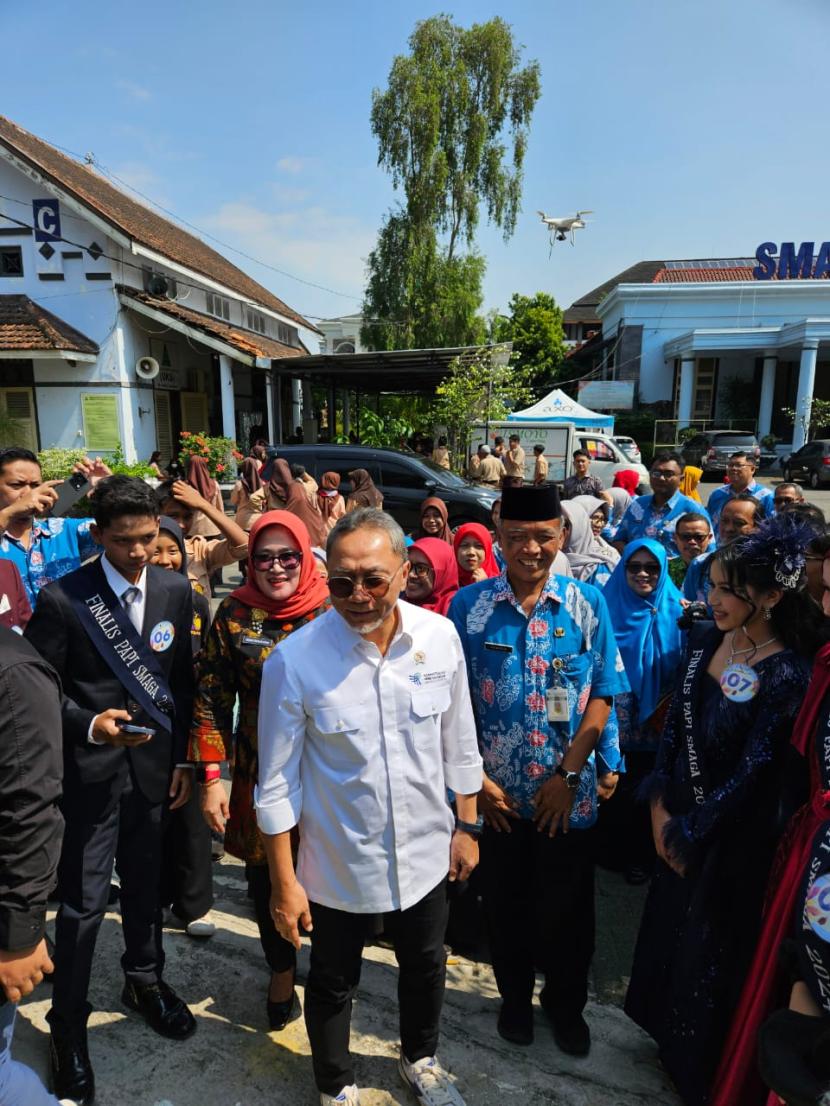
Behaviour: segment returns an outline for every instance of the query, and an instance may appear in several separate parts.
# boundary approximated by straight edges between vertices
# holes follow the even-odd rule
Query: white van
[[[549,481],[560,482],[573,473],[572,454],[576,449],[584,449],[592,458],[590,473],[602,481],[605,488],[612,487],[614,474],[618,471],[633,470],[637,472],[642,483],[649,484],[648,470],[641,464],[631,462],[611,437],[600,433],[579,429],[572,423],[532,423],[505,421],[473,426],[469,452],[473,452],[482,444],[488,444],[492,450],[496,436],[503,437],[506,448],[510,436],[518,434],[525,453],[525,480],[532,483],[535,463],[533,447],[538,444],[544,445],[544,453],[549,465]]]

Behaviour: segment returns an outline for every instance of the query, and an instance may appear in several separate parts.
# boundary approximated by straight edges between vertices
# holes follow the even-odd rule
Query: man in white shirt
[[[481,787],[482,771],[461,642],[449,620],[401,601],[409,569],[403,532],[388,514],[364,507],[339,520],[326,545],[333,609],[284,640],[264,664],[259,717],[259,782],[255,804],[271,872],[273,918],[280,934],[300,948],[299,925],[311,933],[311,961],[305,996],[305,1017],[322,1106],[359,1103],[349,1048],[351,1003],[358,984],[368,915],[382,913],[400,965],[400,1075],[426,1106],[463,1106],[463,1100],[435,1058],[445,977],[444,933],[447,919],[447,881],[466,880],[478,862],[476,795]],[[301,832],[296,876],[292,862],[290,832],[298,824]],[[447,788],[455,792],[457,819],[446,801]]]

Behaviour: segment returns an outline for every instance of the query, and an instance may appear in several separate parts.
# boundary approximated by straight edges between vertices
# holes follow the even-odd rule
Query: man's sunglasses
[[[402,564],[390,578],[376,574],[370,574],[363,577],[353,578],[349,576],[330,576],[328,580],[329,591],[332,596],[339,599],[345,599],[350,597],[358,587],[373,597],[380,598],[386,595],[395,577],[403,566]]]
[[[276,554],[264,552],[251,555],[252,563],[257,570],[264,571],[270,570],[276,562],[285,570],[294,570],[300,566],[302,559],[302,551],[286,550]]]

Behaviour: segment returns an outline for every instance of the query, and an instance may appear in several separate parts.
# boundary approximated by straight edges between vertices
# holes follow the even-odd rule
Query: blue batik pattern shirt
[[[562,576],[550,576],[529,618],[517,601],[504,573],[461,589],[454,598],[448,612],[459,633],[467,662],[470,686],[486,774],[516,801],[519,816],[530,819],[535,811],[534,798],[541,785],[553,775],[578,730],[589,698],[611,696],[629,689],[605,601],[596,587]],[[597,817],[596,766],[593,755],[583,768],[570,819],[572,828],[587,828]],[[621,767],[618,727],[614,716],[600,738],[596,751],[601,773]],[[546,691],[557,686],[567,690],[569,713],[567,722],[548,721]]]
[[[678,491],[673,494],[663,507],[655,507],[653,494],[638,496],[632,499],[621,521],[613,540],[617,542],[627,543],[639,538],[653,538],[662,544],[670,558],[679,556],[679,552],[675,543],[674,536],[677,520],[686,513],[693,513],[701,515],[708,520],[709,516],[701,504]]]
[[[717,537],[720,516],[727,503],[734,497],[735,493],[730,485],[726,484],[714,490],[709,497],[707,505],[715,536]],[[761,506],[765,518],[771,517],[774,512],[774,494],[773,490],[754,481],[744,490],[758,500]]]
[[[31,605],[34,610],[38,593],[41,588],[79,568],[83,562],[101,551],[101,547],[95,542],[90,533],[91,519],[48,518],[34,521],[29,548],[25,548],[21,542],[7,533],[0,536],[0,556],[13,562],[18,569]]]

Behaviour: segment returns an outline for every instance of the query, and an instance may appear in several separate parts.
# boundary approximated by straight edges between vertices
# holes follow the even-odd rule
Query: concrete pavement
[[[167,979],[191,1005],[200,1028],[188,1042],[167,1042],[120,1004],[122,942],[117,908],[107,915],[99,938],[90,1000],[95,1010],[90,1022],[89,1043],[97,1081],[97,1106],[310,1106],[316,1102],[304,1023],[299,1019],[280,1034],[268,1033],[264,1007],[268,976],[246,892],[243,866],[229,857],[215,866],[217,935],[200,943],[176,929],[166,930]],[[528,1048],[510,1046],[495,1031],[498,998],[490,966],[451,956],[439,1054],[457,1078],[458,1086],[470,1106],[645,1106],[674,1106],[679,1103],[658,1063],[653,1043],[608,998],[623,993],[642,891],[627,888],[620,877],[601,874],[598,898],[599,948],[591,1003],[586,1014],[595,1040],[590,1057],[578,1061],[558,1052],[545,1019],[537,1008],[535,1043]],[[396,969],[392,952],[375,946],[366,948],[361,990],[354,1008],[352,1039],[363,1106],[414,1105],[415,1100],[401,1085],[396,1071],[397,1043]],[[49,987],[43,984],[22,1006],[15,1042],[15,1055],[45,1076],[47,1071]],[[302,983],[308,966],[308,941],[300,955],[299,978]]]

